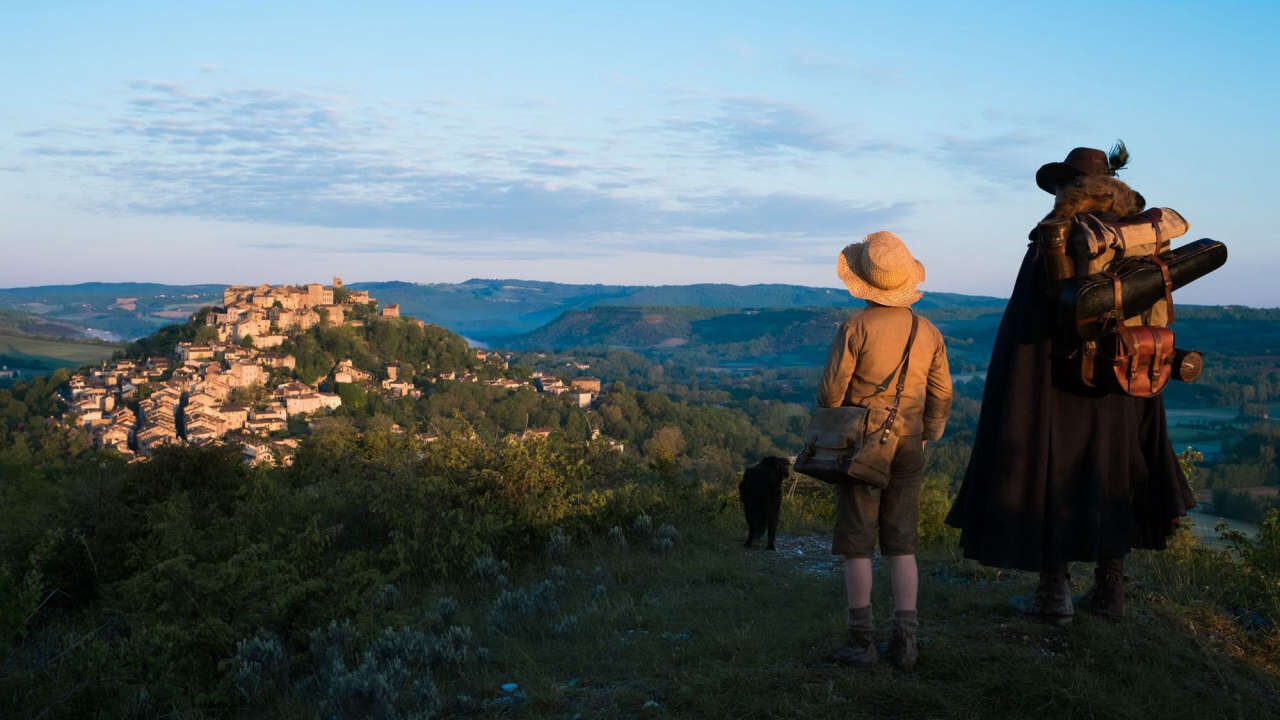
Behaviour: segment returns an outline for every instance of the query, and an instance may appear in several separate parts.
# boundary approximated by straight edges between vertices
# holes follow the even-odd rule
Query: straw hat
[[[862,242],[848,245],[837,258],[837,271],[840,278],[854,297],[893,307],[909,306],[921,298],[922,294],[915,287],[926,279],[924,266],[913,257],[901,239],[892,232],[881,231],[867,235]]]

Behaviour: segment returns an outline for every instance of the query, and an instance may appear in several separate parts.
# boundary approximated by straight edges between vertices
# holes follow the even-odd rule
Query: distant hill
[[[835,330],[854,308],[846,307],[740,309],[599,306],[585,310],[568,311],[552,322],[532,332],[495,341],[502,347],[519,350],[587,348],[592,349],[627,349],[650,355],[693,353],[706,356],[706,363],[744,363],[771,366],[818,366],[824,361]],[[947,336],[951,360],[958,369],[977,368],[986,364],[1003,304],[960,309],[942,308],[921,311],[937,323]]]
[[[825,348],[837,318],[859,305],[845,290],[774,284],[747,285],[711,284],[651,286],[631,285],[581,285],[509,279],[473,279],[460,283],[369,282],[349,284],[352,289],[367,290],[383,304],[399,303],[403,312],[489,344],[515,348],[623,347],[651,352],[669,352],[699,348],[731,359],[811,355],[814,348]],[[39,334],[57,334],[81,328],[106,339],[132,339],[149,335],[161,326],[182,322],[201,307],[220,303],[223,285],[170,285],[143,283],[89,283],[74,285],[0,289],[0,306],[26,314],[11,321]],[[1280,354],[1280,310],[1239,307],[1179,306],[1176,328],[1181,346],[1238,358],[1254,358],[1261,362]],[[999,298],[948,293],[926,293],[916,307],[943,329],[954,361],[985,365],[1005,301]]]
[[[17,372],[20,377],[44,375],[62,367],[74,368],[109,358],[120,347],[87,337],[83,329],[77,325],[29,313],[0,308],[0,368]],[[12,378],[0,378],[0,385],[7,384]]]
[[[579,285],[506,279],[471,279],[459,284],[367,283],[351,284],[352,289],[367,290],[384,302],[400,304],[405,313],[448,327],[467,336],[491,342],[523,334],[550,323],[569,311],[605,306],[628,306],[632,307],[671,306],[726,309],[756,308],[851,307],[857,303],[845,290],[774,284],[747,285],[711,284],[655,286]],[[961,308],[1003,306],[1003,299],[947,293],[927,293],[918,306],[922,309]]]
[[[30,313],[15,310],[0,308],[0,334],[11,335],[26,335],[53,338],[80,339],[85,337],[84,329],[78,325]]]
[[[582,285],[509,279],[473,279],[460,283],[420,284],[400,281],[353,283],[347,286],[356,290],[367,290],[384,304],[399,303],[403,312],[485,342],[526,333],[553,321],[567,311],[603,306],[679,306],[732,309],[749,308],[846,307],[856,303],[844,290],[775,284],[748,285],[710,284],[652,286],[634,285]],[[88,283],[69,285],[0,289],[0,307],[31,313],[96,332],[100,338],[129,340],[142,337],[165,325],[180,322],[203,306],[220,303],[224,285],[214,284],[180,286],[148,283]],[[920,308],[961,308],[1004,303],[996,298],[945,293],[927,293]]]
[[[585,309],[567,311],[549,323],[530,332],[492,340],[495,346],[517,350],[627,349],[653,357],[680,354],[710,365],[821,366],[836,328],[857,307],[851,304],[839,307],[734,309],[730,308],[599,305]],[[1174,383],[1167,396],[1181,406],[1222,405],[1221,385],[1254,385],[1280,368],[1280,310],[1194,306],[1179,308],[1175,328],[1179,346],[1207,353],[1206,377],[1194,384]],[[1003,310],[1004,301],[960,296],[928,296],[918,304],[921,313],[937,325],[945,337],[953,373],[963,376],[986,369]]]
[[[190,285],[180,286],[149,283],[82,283],[84,284],[0,289],[0,307],[31,314],[80,329],[87,335],[109,340],[129,340],[144,336],[163,326],[184,322],[189,315],[202,307],[220,302],[224,285]]]

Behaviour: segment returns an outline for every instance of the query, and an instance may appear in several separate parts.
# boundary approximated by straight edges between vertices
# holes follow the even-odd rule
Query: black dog
[[[751,548],[754,540],[764,533],[767,524],[768,538],[768,549],[775,550],[775,539],[782,497],[782,483],[790,474],[791,462],[784,458],[771,456],[763,459],[754,466],[746,470],[739,485],[739,494],[748,526],[748,535],[744,547]]]

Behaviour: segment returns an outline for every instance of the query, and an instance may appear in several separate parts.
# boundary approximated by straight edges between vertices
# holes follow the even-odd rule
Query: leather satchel
[[[850,480],[849,469],[853,457],[863,445],[867,423],[867,408],[860,406],[844,406],[832,408],[818,407],[813,412],[804,449],[796,459],[792,469],[832,485]]]
[[[1100,354],[1111,367],[1112,377],[1121,392],[1132,397],[1147,398],[1154,397],[1162,391],[1174,375],[1173,359],[1175,355],[1174,334],[1169,328],[1152,326],[1122,326],[1100,344]]]
[[[911,330],[902,356],[894,373],[877,387],[873,396],[884,392],[896,373],[897,381],[894,401],[888,409],[874,408],[854,405],[831,408],[818,407],[813,412],[805,446],[793,465],[795,471],[830,484],[853,482],[883,488],[889,484],[891,464],[897,449],[898,437],[893,428],[897,419],[910,363],[910,354],[918,329],[918,318],[913,311]]]
[[[1114,389],[1131,397],[1150,398],[1159,394],[1174,375],[1174,333],[1168,327],[1153,325],[1125,325],[1122,280],[1116,272],[1105,273],[1112,282],[1114,313],[1111,319],[1114,329],[1095,344],[1087,342],[1082,350],[1081,379],[1087,386],[1097,386],[1099,379],[1096,366],[1100,362],[1112,369],[1106,381],[1115,383]],[[1154,263],[1161,269],[1169,323],[1173,321],[1172,284],[1167,264],[1154,255],[1147,260]]]

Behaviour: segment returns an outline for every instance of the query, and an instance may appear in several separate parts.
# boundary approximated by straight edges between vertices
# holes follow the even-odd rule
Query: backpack
[[[1083,386],[1145,398],[1157,396],[1171,379],[1194,380],[1203,364],[1198,353],[1176,350],[1174,333],[1169,327],[1175,317],[1172,296],[1174,281],[1169,267],[1171,239],[1185,234],[1190,226],[1180,214],[1169,208],[1152,208],[1138,215],[1120,219],[1100,214],[1082,213],[1041,223],[1033,234],[1039,245],[1058,314],[1057,354],[1073,366],[1073,374]],[[1105,300],[1097,313],[1081,316],[1082,298]]]

